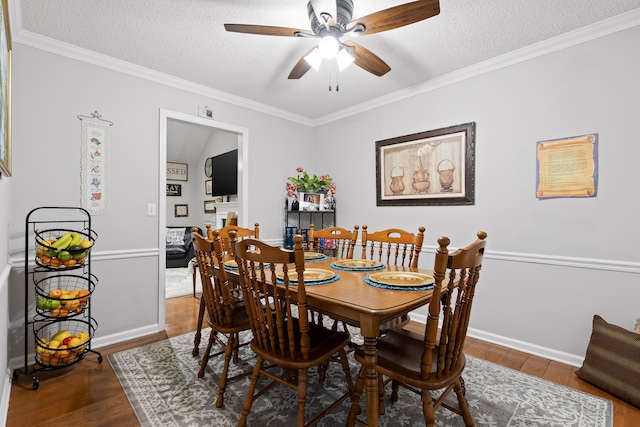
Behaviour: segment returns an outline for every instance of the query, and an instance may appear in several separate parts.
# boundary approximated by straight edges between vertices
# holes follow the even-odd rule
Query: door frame
[[[168,120],[174,120],[201,125],[230,132],[236,133],[238,137],[238,226],[247,227],[249,214],[248,165],[249,142],[248,129],[210,119],[164,109],[160,109],[159,122],[159,186],[157,216],[158,214],[158,238],[159,258],[158,278],[159,288],[158,297],[158,324],[159,330],[164,330],[166,321],[165,304],[165,291],[166,249],[165,243],[166,215],[166,186],[167,136]]]

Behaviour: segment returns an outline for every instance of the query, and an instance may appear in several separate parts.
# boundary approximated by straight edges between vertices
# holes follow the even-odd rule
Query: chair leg
[[[212,329],[210,335],[206,350],[201,360],[201,365],[200,369],[198,373],[198,378],[202,378],[204,375],[207,364],[209,359],[212,346],[215,340],[216,331]]]
[[[378,373],[378,414],[383,416],[386,412],[384,404],[384,398],[385,390],[384,379],[382,374]]]
[[[359,371],[357,379],[352,396],[352,404],[348,416],[346,425],[349,427],[353,427],[355,424],[356,417],[360,412],[361,409],[359,404],[362,391],[363,391],[365,383],[364,371],[364,367],[361,367]]]
[[[300,369],[298,373],[298,385],[297,389],[298,393],[298,406],[297,427],[305,427],[305,410],[307,391],[307,383],[308,379],[307,374],[307,369]]]
[[[238,364],[239,360],[239,352],[240,342],[239,335],[235,334],[235,337],[233,351],[233,362],[234,364]]]
[[[458,404],[461,411],[465,426],[470,427],[474,427],[474,421],[469,409],[468,404],[464,395],[465,391],[462,378],[456,380],[454,387],[455,392],[458,400]]]
[[[196,280],[197,268],[197,264],[194,268],[194,269],[192,277],[193,289],[193,293],[194,299],[196,296]]]
[[[398,401],[399,397],[399,390],[400,384],[398,381],[394,380],[392,380],[392,386],[391,401],[394,402]]]
[[[229,335],[225,349],[225,355],[223,367],[219,383],[218,395],[215,406],[219,408],[223,407],[224,403],[224,393],[226,388],[228,376],[228,372],[229,366],[231,359],[235,346],[235,341],[237,338],[237,334],[231,334]]]
[[[354,386],[350,371],[349,361],[348,361],[346,352],[343,348],[339,352],[339,358],[345,375],[347,380],[348,388],[350,394],[353,395],[354,390]]]
[[[238,427],[246,427],[247,422],[247,418],[252,406],[255,391],[259,377],[264,361],[261,357],[258,356],[253,370],[251,382],[244,402],[241,417],[238,423]]]
[[[318,370],[319,382],[324,382],[326,378],[326,372],[328,368],[329,362],[330,361],[326,361],[318,365]]]
[[[421,392],[421,398],[423,409],[423,414],[425,419],[425,423],[426,427],[435,427],[435,409],[433,406],[433,399],[429,390],[423,389]]]
[[[204,314],[206,306],[205,307],[204,296],[202,296],[200,300],[198,319],[196,331],[194,341],[194,347],[192,351],[192,356],[197,356],[199,353],[199,346],[201,339],[201,332],[202,326],[204,319]]]

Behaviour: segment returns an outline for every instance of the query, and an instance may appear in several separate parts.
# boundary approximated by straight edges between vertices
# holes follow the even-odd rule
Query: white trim
[[[14,36],[12,33],[12,42],[21,44],[90,64],[181,90],[232,104],[308,126],[313,126],[313,120],[306,117],[248,99],[179,78],[85,49],[21,29]]]
[[[426,82],[388,94],[316,119],[306,117],[251,100],[181,79],[65,43],[24,30],[21,25],[20,1],[12,0],[11,17],[12,41],[63,56],[189,92],[208,97],[312,127],[322,125],[408,98],[481,75],[611,34],[640,25],[640,9],[636,9],[555,37],[430,80]]]
[[[8,285],[9,276],[11,271],[12,266],[14,265],[11,258],[8,261],[8,262],[0,273],[0,294],[4,291],[4,287]]]
[[[568,353],[555,350],[554,349],[533,344],[472,328],[469,328],[467,334],[470,337],[502,346],[508,348],[520,351],[532,355],[541,357],[572,366],[579,367],[583,364],[584,356],[575,355]],[[426,315],[411,311],[410,316],[412,321],[426,325]]]
[[[167,128],[169,119],[193,123],[213,128],[220,129],[237,134],[238,142],[239,167],[238,172],[238,226],[247,227],[250,209],[249,202],[249,170],[248,166],[249,154],[249,132],[246,128],[217,121],[161,108],[159,112],[159,153],[158,234],[158,242],[165,242],[166,216],[166,173],[164,173],[164,166],[167,160]],[[166,266],[164,261],[166,256],[166,248],[164,244],[160,244],[159,251],[158,275],[159,279],[158,306],[158,324],[164,325],[166,320],[165,293],[165,272]]]
[[[94,339],[91,340],[91,349],[100,352],[100,348],[115,344],[117,344],[138,338],[154,334],[165,330],[164,324],[153,324],[147,326],[134,329]],[[12,358],[9,364],[10,368],[9,378],[12,378],[13,370],[18,369],[24,370],[24,355],[20,355]],[[33,352],[27,355],[27,360],[34,360],[35,355]],[[94,357],[90,354],[86,354],[89,358]],[[102,363],[107,363],[104,359]]]
[[[8,411],[10,400],[11,388],[13,371],[14,370],[7,366],[7,371],[5,376],[5,380],[2,389],[2,400],[0,403],[0,425],[6,426],[8,415]]]
[[[618,273],[624,272],[634,274],[640,274],[640,262],[622,261],[611,259],[603,259],[574,257],[553,255],[496,251],[487,251],[484,256],[487,259],[492,259],[511,262],[518,262],[532,264],[539,264],[563,267],[586,269],[595,270],[612,271]],[[423,246],[421,253],[427,252],[435,254],[436,246]]]
[[[315,120],[315,126],[326,124],[341,119],[406,99],[494,71],[539,57],[617,32],[640,25],[640,9],[631,11],[538,43],[519,49],[462,69],[434,78],[423,83],[394,92],[350,107],[319,118]]]
[[[511,252],[487,251],[484,258],[512,262],[518,262],[532,264],[540,264],[563,267],[609,271],[620,273],[640,274],[640,262],[621,261],[617,260],[571,257]],[[91,253],[91,262],[97,262],[116,259],[132,259],[144,257],[161,257],[161,248],[141,248],[134,249],[107,251],[96,251]],[[6,284],[11,266],[18,268],[24,267],[24,254],[15,254],[0,276],[0,290]],[[271,239],[264,241],[272,245],[284,245],[283,239]],[[421,253],[435,253],[435,247],[424,246]],[[30,262],[30,267],[36,264]],[[164,253],[161,258],[164,259]]]

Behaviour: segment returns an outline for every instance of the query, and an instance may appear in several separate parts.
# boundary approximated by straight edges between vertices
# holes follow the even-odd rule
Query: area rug
[[[189,268],[167,268],[165,271],[165,298],[172,298],[187,295],[193,295],[193,277]],[[196,293],[202,292],[201,280],[198,273],[196,271]]]
[[[224,408],[215,408],[222,355],[210,360],[204,378],[197,378],[200,358],[192,355],[194,333],[191,333],[107,356],[140,422],[143,427],[190,426],[232,426],[237,424],[250,378],[246,378],[229,384],[225,393]],[[464,376],[467,388],[466,396],[477,427],[612,427],[612,402],[469,356]],[[248,426],[295,426],[297,403],[295,391],[283,386],[276,386],[254,402],[248,421]],[[416,395],[401,388],[400,400],[394,403],[389,401],[390,390],[388,385],[385,404],[386,414],[379,419],[380,426],[413,426],[424,425],[420,401]],[[307,420],[316,415],[315,410],[346,391],[343,373],[337,364],[331,364],[324,383],[318,383],[317,372],[310,372],[307,406]],[[319,422],[318,426],[344,426],[350,405],[348,400]],[[437,427],[464,426],[462,418],[440,407],[436,412]],[[253,363],[250,350],[247,345],[241,349],[239,365],[231,365],[230,374],[248,369]],[[207,329],[203,334],[202,353],[209,334]],[[354,378],[357,372],[357,363],[352,360]]]

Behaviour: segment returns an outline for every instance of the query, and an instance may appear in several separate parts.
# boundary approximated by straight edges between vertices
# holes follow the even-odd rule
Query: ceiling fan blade
[[[291,71],[287,79],[299,79],[311,69],[311,64],[304,58],[313,51],[317,47],[314,47],[308,52],[304,55],[302,57],[296,64]]]
[[[325,24],[327,21],[323,18],[323,14],[327,14],[329,18],[328,25],[335,25],[337,21],[337,7],[336,0],[310,0],[312,7],[317,18],[319,22]]]
[[[224,24],[226,31],[260,35],[283,36],[297,37],[300,36],[307,36],[316,37],[313,33],[307,30],[283,27],[257,25],[243,24]]]
[[[347,31],[353,31],[353,34],[367,35],[386,31],[418,22],[440,14],[439,0],[420,0],[389,8],[351,21],[346,27]],[[360,25],[364,28],[359,29]]]
[[[354,63],[363,69],[377,76],[381,76],[392,70],[385,62],[372,52],[360,45],[352,41],[345,41],[343,44],[351,48],[348,53],[355,58]]]

